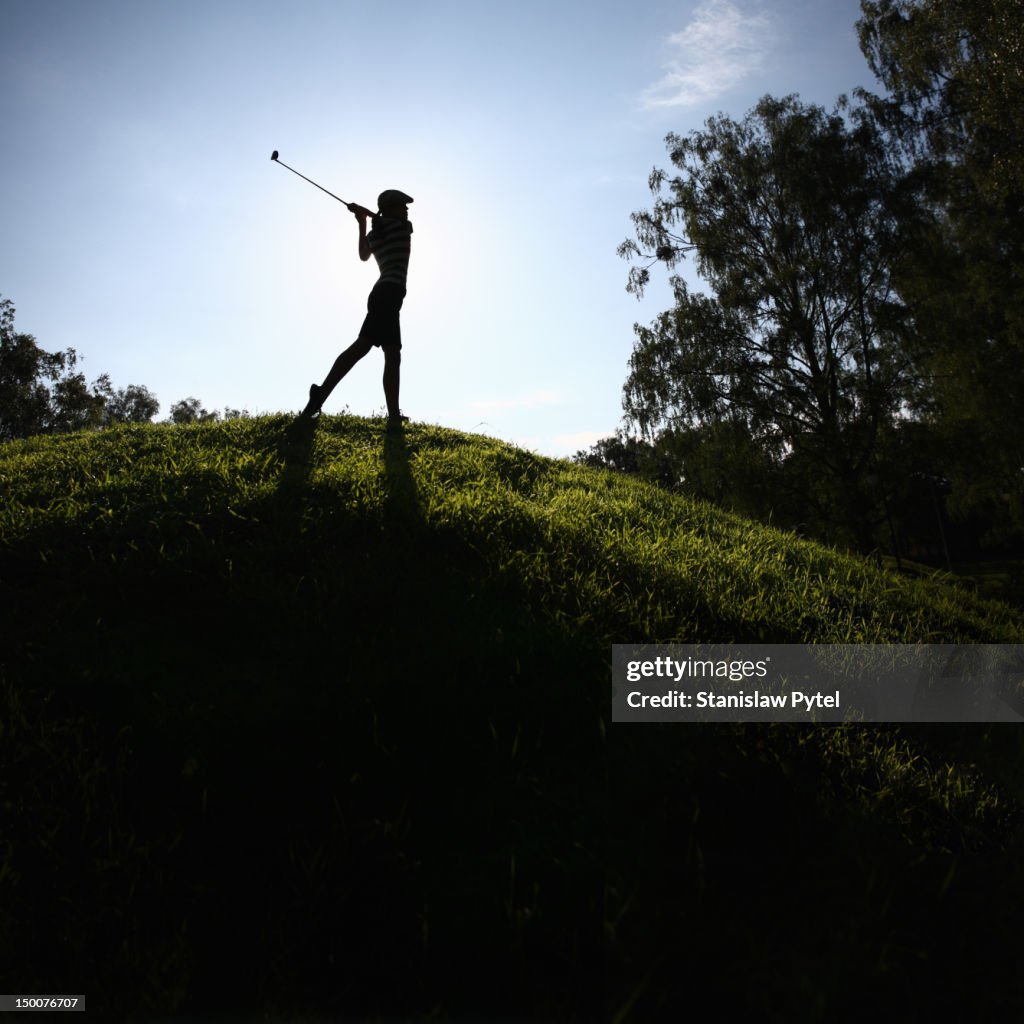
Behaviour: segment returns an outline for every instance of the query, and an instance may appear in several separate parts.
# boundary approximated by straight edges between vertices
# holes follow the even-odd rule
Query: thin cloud
[[[772,40],[772,22],[766,14],[746,14],[730,0],[706,0],[696,8],[692,21],[682,30],[669,36],[667,43],[673,55],[665,67],[665,75],[641,94],[640,104],[643,109],[694,106],[703,104],[728,91],[762,68],[766,54]]]

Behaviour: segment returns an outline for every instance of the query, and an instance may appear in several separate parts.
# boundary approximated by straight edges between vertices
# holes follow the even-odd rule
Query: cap
[[[388,189],[381,193],[378,197],[378,209],[382,209],[387,206],[391,206],[401,204],[408,204],[413,202],[412,198],[400,190]]]

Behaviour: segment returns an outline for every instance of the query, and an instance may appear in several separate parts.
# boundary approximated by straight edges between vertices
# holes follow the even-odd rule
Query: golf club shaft
[[[271,156],[273,160],[286,168],[338,201],[342,203],[351,210],[353,205],[342,199],[322,186],[318,184],[285,163],[278,158],[275,150],[275,155]]]

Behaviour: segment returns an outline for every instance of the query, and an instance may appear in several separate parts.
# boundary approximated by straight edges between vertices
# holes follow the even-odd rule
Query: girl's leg
[[[385,362],[383,376],[383,386],[389,419],[397,422],[401,418],[399,401],[401,350],[398,346],[387,346],[383,348]]]
[[[303,415],[316,415],[333,390],[340,381],[358,361],[366,355],[373,346],[369,341],[358,339],[338,356],[321,385],[311,384],[309,402]]]

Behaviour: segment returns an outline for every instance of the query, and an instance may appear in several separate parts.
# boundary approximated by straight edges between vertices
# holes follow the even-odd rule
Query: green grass
[[[1021,924],[1024,741],[1015,726],[614,726],[610,721],[610,646],[617,642],[1024,643],[1024,613],[939,581],[915,580],[623,477],[533,455],[487,438],[421,425],[387,436],[382,421],[327,416],[315,428],[270,417],[191,427],[144,426],[0,446],[0,601],[0,992],[86,992],[90,1010],[135,1018],[656,1020],[694,1010],[697,994],[742,1019],[836,1021],[885,1008],[888,1020],[1005,1019],[1024,1005],[1014,955]]]

